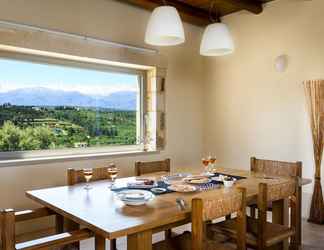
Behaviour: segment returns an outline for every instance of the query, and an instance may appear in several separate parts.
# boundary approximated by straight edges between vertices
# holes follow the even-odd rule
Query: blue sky
[[[43,87],[68,91],[78,91],[85,94],[98,95],[108,95],[114,92],[121,91],[137,91],[138,87],[137,76],[128,74],[114,73],[92,70],[88,70],[79,68],[75,68],[53,65],[49,65],[4,59],[0,59],[0,92],[6,92],[21,88],[26,88]]]

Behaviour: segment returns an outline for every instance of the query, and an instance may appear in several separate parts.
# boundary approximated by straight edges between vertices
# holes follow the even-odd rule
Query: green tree
[[[36,140],[40,141],[39,142],[40,149],[48,149],[54,140],[54,136],[50,128],[48,127],[38,127],[34,128],[34,133]]]
[[[29,127],[21,131],[21,136],[19,145],[21,149],[22,150],[35,150],[40,149],[40,141],[36,138],[35,133],[35,129],[31,127]]]
[[[19,143],[20,145],[21,132],[20,128],[15,126],[11,121],[6,121],[3,126],[0,130],[0,147],[1,151],[16,151],[20,150],[20,148]]]

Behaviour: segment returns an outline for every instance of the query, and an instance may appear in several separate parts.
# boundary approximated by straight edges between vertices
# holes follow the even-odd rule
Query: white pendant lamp
[[[200,47],[200,54],[204,56],[221,56],[233,53],[234,51],[234,43],[229,30],[226,24],[219,22],[208,25],[204,31]]]
[[[183,26],[178,12],[175,7],[169,6],[161,6],[154,9],[149,20],[146,30],[145,38],[145,42],[148,44],[158,46],[168,46],[177,45],[185,42],[185,38]]]

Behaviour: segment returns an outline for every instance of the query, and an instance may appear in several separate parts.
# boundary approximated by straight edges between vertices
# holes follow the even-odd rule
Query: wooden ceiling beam
[[[208,11],[198,8],[194,7],[190,5],[179,1],[173,0],[171,1],[166,1],[167,5],[171,5],[177,9],[182,19],[182,20],[195,25],[201,26],[205,26],[209,24],[210,24],[209,13]],[[160,6],[164,5],[162,0],[119,0],[117,1],[128,3],[148,10],[152,10],[157,7]]]
[[[262,3],[258,1],[254,0],[224,0],[222,1],[230,4],[238,8],[246,10],[255,14],[260,14],[263,10]]]
[[[209,10],[203,9],[178,0],[165,0],[166,4],[175,7],[178,11],[183,21],[199,26],[205,26],[211,23],[210,19]],[[262,12],[262,3],[256,0],[215,0],[217,4],[229,4],[238,9],[243,9],[251,12],[255,14],[258,14]],[[164,5],[163,0],[118,0],[118,1],[130,4],[139,7],[152,11],[156,7]]]

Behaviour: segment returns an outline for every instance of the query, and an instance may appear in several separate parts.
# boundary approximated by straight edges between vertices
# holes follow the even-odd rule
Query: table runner
[[[125,190],[137,189],[141,190],[145,190],[150,191],[156,195],[161,195],[169,193],[171,193],[176,192],[168,189],[169,184],[167,184],[163,181],[157,181],[157,186],[154,188],[162,188],[166,189],[166,191],[162,193],[156,193],[147,188],[139,188],[121,187],[112,187],[111,190],[117,192],[119,192]],[[199,184],[195,185],[198,189],[200,191],[217,188],[224,184],[222,183],[224,182],[220,181],[212,180],[211,182],[204,184]],[[217,177],[220,175],[222,175],[234,178],[237,180],[244,179],[246,179],[246,177],[224,174],[215,172],[214,175],[213,175],[208,178]]]

